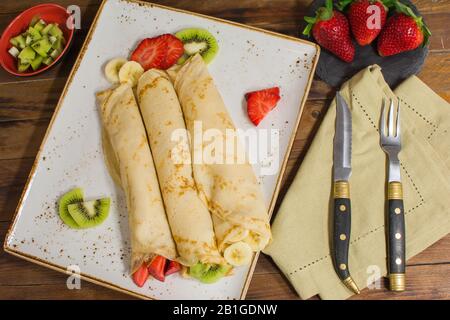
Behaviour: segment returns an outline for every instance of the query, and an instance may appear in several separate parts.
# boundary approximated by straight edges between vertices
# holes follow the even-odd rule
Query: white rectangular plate
[[[292,144],[320,51],[316,45],[298,39],[213,18],[147,3],[119,0],[105,0],[99,10],[76,63],[71,73],[37,157],[5,242],[5,250],[33,262],[64,272],[68,266],[79,266],[83,279],[143,298],[168,299],[239,299],[245,296],[257,258],[253,259],[251,266],[238,268],[233,275],[211,285],[207,285],[176,275],[168,277],[165,282],[149,281],[142,289],[135,286],[128,274],[130,248],[127,215],[123,193],[116,188],[105,167],[101,144],[101,128],[94,93],[109,86],[103,75],[104,64],[111,58],[122,56],[126,58],[139,40],[165,33],[172,33],[187,27],[199,27],[207,29],[217,38],[221,50],[209,68],[236,126],[241,129],[253,128],[243,107],[243,97],[246,92],[276,85],[281,88],[282,98],[276,109],[259,125],[258,129],[279,129],[279,144],[277,152],[280,162],[274,175],[261,176],[259,163],[254,166],[271,213],[277,197],[280,182]],[[100,227],[84,230],[73,230],[64,225],[57,214],[56,202],[60,196],[75,186],[83,187],[87,199],[103,196],[111,196],[112,204],[109,218]]]

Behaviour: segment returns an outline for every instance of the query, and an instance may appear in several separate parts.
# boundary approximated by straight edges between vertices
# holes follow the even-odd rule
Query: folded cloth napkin
[[[385,238],[386,156],[380,146],[378,129],[383,98],[399,98],[401,106],[402,150],[400,154],[406,221],[406,258],[414,256],[448,233],[450,228],[450,105],[414,76],[404,81],[393,93],[384,80],[379,66],[373,65],[361,71],[343,85],[340,91],[352,110],[352,175],[350,179],[350,191],[352,203],[352,224],[349,254],[349,269],[359,288],[365,288],[373,279],[373,274],[385,275],[387,271],[387,255]],[[330,205],[332,197],[332,157],[335,126],[335,101],[333,101],[296,176],[285,197],[273,223],[273,241],[264,252],[271,256],[301,297],[305,299],[317,294],[323,299],[345,299],[353,294],[341,283],[335,272],[330,255],[330,236],[332,228],[332,209]],[[408,290],[408,270],[406,270],[406,287]]]

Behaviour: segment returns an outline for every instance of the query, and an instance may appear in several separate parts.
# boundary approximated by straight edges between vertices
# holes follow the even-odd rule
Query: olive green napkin
[[[343,85],[340,91],[352,110],[353,135],[352,152],[352,175],[350,179],[350,188],[352,204],[352,225],[349,255],[349,269],[360,290],[370,284],[375,274],[386,275],[385,209],[386,157],[379,144],[378,128],[383,97],[399,97],[401,104],[402,148],[400,156],[406,218],[406,258],[414,256],[448,233],[450,228],[450,105],[414,76],[403,82],[393,93],[385,82],[379,66],[375,65],[364,69]],[[270,255],[292,284],[300,296],[305,299],[317,294],[324,299],[343,299],[353,295],[340,281],[334,271],[330,254],[331,211],[330,203],[332,180],[332,155],[335,126],[335,102],[333,101],[295,178],[277,214],[272,227],[274,240],[264,252]],[[408,290],[408,269],[406,275],[406,287]]]

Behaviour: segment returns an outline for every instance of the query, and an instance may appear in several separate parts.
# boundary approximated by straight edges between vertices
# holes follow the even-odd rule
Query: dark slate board
[[[387,83],[392,87],[394,87],[406,78],[419,72],[428,54],[428,47],[420,47],[415,50],[388,57],[382,57],[378,55],[376,48],[376,38],[371,45],[361,47],[354,41],[356,51],[353,63],[346,63],[335,56],[322,47],[318,64],[316,70],[316,74],[324,81],[333,87],[337,87],[361,70],[366,67],[373,64],[377,64],[382,67],[382,72]],[[317,9],[325,4],[325,0],[315,0],[307,10],[307,16],[314,16]],[[419,15],[417,8],[408,0],[402,0],[403,3],[410,5],[414,12]],[[310,41],[315,41],[313,37],[308,38],[301,34],[301,37]],[[301,33],[307,24],[304,20],[301,27]]]

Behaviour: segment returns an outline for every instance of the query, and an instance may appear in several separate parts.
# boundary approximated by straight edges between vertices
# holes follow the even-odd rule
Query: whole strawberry
[[[386,21],[388,9],[384,5],[381,0],[342,0],[339,4],[339,9],[342,10],[350,3],[350,6],[347,14],[351,30],[358,44],[362,46],[370,44],[380,33]]]
[[[309,23],[304,30],[302,34],[309,36],[312,29],[313,35],[317,43],[334,54],[345,62],[349,62],[353,61],[355,53],[355,48],[350,36],[349,24],[346,17],[341,13],[339,11],[333,10],[333,5],[332,0],[326,0],[326,6],[318,9],[315,17],[305,17],[305,21]]]
[[[421,44],[426,45],[429,37],[431,33],[422,20],[422,17],[418,17],[410,8],[396,0],[395,5],[397,12],[387,20],[386,24],[381,33],[378,40],[378,51],[381,56],[389,56],[404,52],[413,50],[419,47]]]

